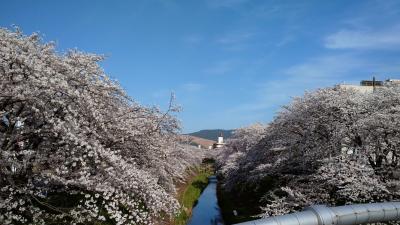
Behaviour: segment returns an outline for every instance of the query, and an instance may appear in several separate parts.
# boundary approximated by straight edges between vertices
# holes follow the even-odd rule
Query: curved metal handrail
[[[237,224],[238,225],[354,225],[368,223],[384,222],[400,220],[400,202],[386,202],[384,203],[377,203],[361,204],[349,205],[334,207],[328,207],[324,205],[315,205],[307,208],[303,211],[280,216],[269,217],[264,219],[260,219]]]

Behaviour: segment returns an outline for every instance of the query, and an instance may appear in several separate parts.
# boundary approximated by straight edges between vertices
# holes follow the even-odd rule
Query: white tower
[[[218,138],[217,144],[216,142],[213,146],[215,148],[219,148],[223,146],[224,144],[223,140],[223,136],[222,132],[221,132]]]
[[[223,136],[222,135],[218,137],[218,144],[223,144]]]

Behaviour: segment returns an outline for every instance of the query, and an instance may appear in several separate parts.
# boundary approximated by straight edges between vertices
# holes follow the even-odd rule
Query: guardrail
[[[260,219],[237,224],[235,225],[352,225],[370,223],[393,221],[400,220],[400,202],[387,202],[383,203],[377,203],[361,204],[349,205],[334,207],[328,207],[324,205],[317,205],[311,206],[300,212],[298,212],[280,216],[269,217],[264,219]]]

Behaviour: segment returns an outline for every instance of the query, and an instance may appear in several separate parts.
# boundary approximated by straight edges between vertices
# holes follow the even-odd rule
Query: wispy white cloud
[[[204,87],[204,85],[199,83],[186,83],[181,86],[181,89],[187,92],[196,92],[202,90]]]
[[[399,64],[400,60],[396,51],[400,51],[400,22],[398,22],[400,1],[383,1],[368,0],[357,5],[357,10],[353,11],[354,6],[347,6],[345,12],[327,16],[326,20],[331,27],[317,28],[313,34],[306,29],[311,23],[302,23],[309,12],[316,9],[313,3],[302,2],[298,4],[286,4],[282,3],[274,4],[258,4],[253,9],[252,4],[238,4],[233,6],[236,13],[242,13],[246,19],[250,18],[259,21],[276,21],[284,25],[284,29],[276,31],[272,37],[279,37],[279,41],[269,43],[268,50],[275,49],[297,41],[296,46],[304,39],[312,35],[316,41],[307,39],[312,45],[305,43],[304,47],[312,49],[304,55],[305,59],[297,63],[292,61],[299,59],[295,57],[285,60],[282,64],[292,62],[291,66],[283,68],[273,65],[269,67],[268,63],[273,63],[277,60],[268,58],[248,67],[250,61],[246,58],[240,66],[219,64],[220,68],[230,68],[227,73],[240,70],[239,74],[243,75],[245,70],[250,70],[248,74],[268,73],[269,79],[262,80],[261,76],[257,76],[259,84],[242,85],[247,91],[239,103],[219,110],[221,115],[228,115],[238,121],[247,121],[268,120],[272,118],[272,111],[277,111],[281,106],[289,103],[292,97],[304,95],[304,91],[310,91],[320,88],[332,86],[341,82],[356,84],[362,79],[368,79],[375,75],[379,79],[396,78],[396,72],[399,76],[400,68]],[[253,40],[257,41],[264,37],[265,31],[255,30],[253,26],[253,31],[258,31],[252,36],[240,35],[240,33],[228,33],[215,41],[223,48],[239,46],[247,44],[251,47],[255,46]],[[342,18],[342,20],[328,22],[329,16],[333,19]],[[313,48],[315,44],[323,45],[323,49]],[[293,30],[288,29],[288,25],[293,26]],[[264,39],[269,41],[272,39],[268,37]],[[330,32],[328,36],[323,32]],[[271,54],[275,56],[280,54]]]
[[[325,38],[325,47],[332,49],[360,49],[383,50],[400,50],[400,26],[394,26],[394,27],[383,29],[354,30],[341,30]]]
[[[234,60],[224,60],[226,61],[221,61],[216,63],[208,68],[207,68],[203,71],[208,74],[217,75],[221,75],[226,74],[233,71],[237,66],[239,63],[238,61]]]
[[[310,91],[315,89],[334,85],[341,82],[354,83],[359,81],[352,75],[372,70],[376,65],[366,60],[351,54],[337,54],[335,55],[325,55],[320,57],[312,58],[302,63],[298,64],[277,72],[281,77],[280,79],[268,80],[262,81],[251,90],[253,97],[251,100],[227,109],[226,113],[237,114],[238,116],[252,114],[256,115],[261,112],[279,110],[280,106],[287,104],[292,97],[302,95],[306,90]]]
[[[256,35],[252,32],[239,32],[237,33],[233,33],[226,35],[223,36],[219,38],[216,39],[217,43],[228,45],[226,44],[235,44],[247,41]]]
[[[352,54],[336,54],[334,55],[326,55],[319,57],[312,58],[305,62],[288,68],[283,71],[283,74],[288,75],[294,78],[306,79],[329,78],[335,78],[343,76],[351,72],[356,70],[361,69],[367,64],[362,58],[356,57]]]
[[[294,35],[286,34],[288,35],[284,35],[282,39],[276,43],[276,47],[281,47],[285,46],[290,43],[296,40],[296,39],[295,35]]]
[[[239,32],[232,32],[225,34],[221,35],[215,39],[215,41],[222,49],[236,51],[244,50],[254,45],[254,43],[253,42],[257,35],[255,32],[245,31],[241,31]]]

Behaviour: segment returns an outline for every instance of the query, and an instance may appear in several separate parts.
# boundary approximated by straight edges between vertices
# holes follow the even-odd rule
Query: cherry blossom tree
[[[173,215],[180,206],[174,196],[174,183],[182,179],[187,168],[201,161],[201,153],[178,143],[177,134],[179,130],[179,123],[173,115],[177,110],[172,100],[168,112],[163,112],[156,108],[143,107],[130,98],[117,82],[109,78],[98,64],[104,57],[72,50],[62,54],[56,52],[53,43],[44,43],[36,33],[26,37],[20,30],[12,31],[0,28],[0,191],[0,224],[44,224],[50,222],[60,224],[85,224],[107,222],[119,224],[151,224],[162,215]]]
[[[233,131],[232,137],[228,139],[226,144],[218,153],[216,157],[218,170],[219,175],[232,178],[226,180],[230,182],[225,183],[225,188],[232,188],[229,184],[235,185],[236,182],[233,182],[233,179],[241,180],[237,173],[241,165],[239,164],[250,149],[260,141],[264,136],[266,128],[266,125],[260,123],[256,123],[251,125],[247,127],[240,128]]]
[[[365,107],[369,109],[367,113],[360,119],[355,127],[359,135],[359,141],[355,149],[360,154],[366,155],[371,166],[378,172],[390,177],[396,176],[398,178],[399,161],[400,131],[399,125],[400,113],[400,87],[396,86],[388,86],[376,90],[374,94],[367,97],[365,101]]]
[[[284,107],[261,134],[253,130],[255,136],[262,137],[249,146],[227,145],[219,158],[220,174],[223,178],[223,187],[239,196],[244,192],[254,192],[259,200],[263,217],[291,212],[312,204],[344,204],[356,202],[373,202],[387,200],[400,199],[398,154],[400,136],[398,123],[400,94],[400,88],[394,85],[386,84],[372,93],[362,93],[352,90],[336,87],[320,89],[313,92],[307,92],[304,96],[295,98],[290,104]],[[247,143],[247,137],[239,137],[236,143]]]

